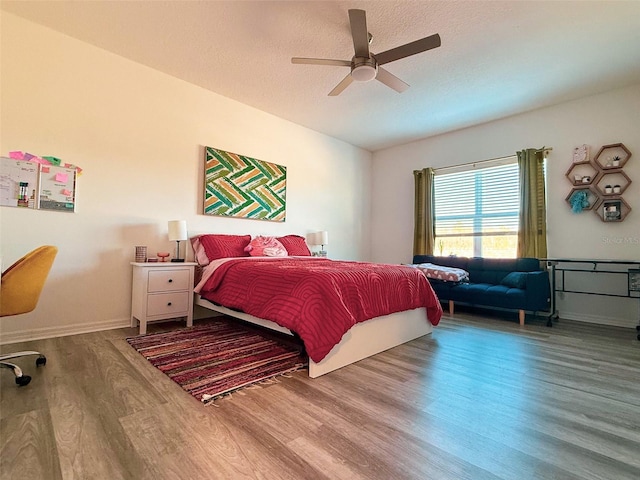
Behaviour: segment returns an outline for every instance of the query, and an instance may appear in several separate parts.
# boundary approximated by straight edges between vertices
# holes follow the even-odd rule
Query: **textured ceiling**
[[[640,82],[640,1],[553,1],[418,1],[44,1],[1,1],[2,9],[178,78],[288,120],[371,151]],[[438,32],[441,36],[442,47],[385,65],[386,69],[412,86],[401,95],[378,82],[354,83],[337,97],[327,97],[328,92],[350,71],[344,66],[291,65],[291,56],[351,59],[353,52],[347,9],[366,9],[368,29],[373,36],[371,50],[377,53]]]

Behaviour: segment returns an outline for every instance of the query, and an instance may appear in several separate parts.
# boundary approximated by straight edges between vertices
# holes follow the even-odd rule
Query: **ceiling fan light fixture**
[[[376,78],[377,74],[377,69],[375,61],[369,58],[356,58],[353,62],[353,66],[351,74],[353,80],[360,82],[368,82]]]

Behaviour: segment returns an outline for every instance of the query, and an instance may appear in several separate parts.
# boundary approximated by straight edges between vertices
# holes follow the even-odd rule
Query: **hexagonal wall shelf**
[[[606,196],[611,195],[621,195],[628,187],[632,182],[623,170],[617,170],[615,171],[606,171],[599,176],[595,185],[595,187],[600,195]]]
[[[573,163],[567,171],[565,175],[570,182],[575,186],[583,185],[587,186],[592,184],[596,180],[599,173],[599,170],[588,161],[586,162]]]
[[[632,209],[622,197],[618,196],[616,197],[608,197],[600,200],[595,206],[594,211],[600,218],[604,222],[622,222]]]
[[[631,152],[621,143],[612,144],[603,146],[596,155],[593,160],[600,168],[604,170],[620,168],[624,167],[624,166],[631,156]]]
[[[599,197],[592,187],[586,186],[577,186],[573,188],[565,199],[569,205],[573,208],[572,198],[574,194],[585,195],[584,201],[586,201],[586,205],[583,204],[580,211],[592,210],[600,201]]]

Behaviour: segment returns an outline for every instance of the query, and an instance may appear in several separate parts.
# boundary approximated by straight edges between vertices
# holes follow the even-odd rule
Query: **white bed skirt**
[[[335,370],[432,332],[432,325],[427,319],[426,308],[419,308],[379,317],[356,324],[343,337],[340,343],[335,346],[321,362],[315,362],[309,359],[309,377],[315,378]],[[292,335],[291,331],[271,321],[259,318],[216,305],[196,294],[196,304],[208,309],[280,332]]]

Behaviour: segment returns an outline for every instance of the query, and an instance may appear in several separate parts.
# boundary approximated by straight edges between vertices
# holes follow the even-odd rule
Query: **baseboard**
[[[582,313],[560,311],[559,314],[560,319],[564,319],[588,323],[592,323],[602,325],[606,325],[627,328],[633,328],[638,324],[637,320],[621,318],[609,318],[601,316]]]
[[[5,333],[0,332],[0,345],[10,344],[20,342],[58,337],[108,330],[126,327],[130,327],[130,319],[116,319],[97,322],[61,326],[45,327],[36,329],[22,330],[13,332]]]

